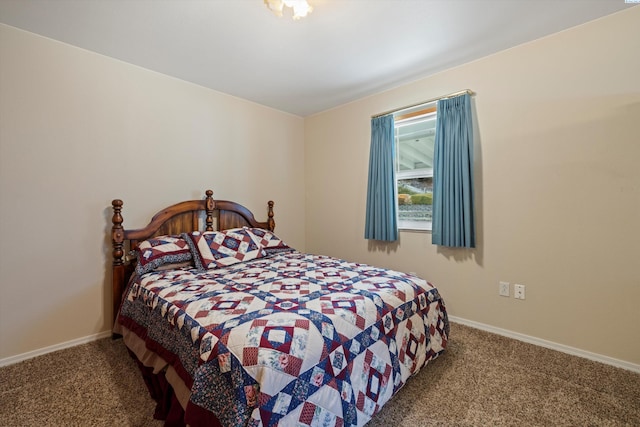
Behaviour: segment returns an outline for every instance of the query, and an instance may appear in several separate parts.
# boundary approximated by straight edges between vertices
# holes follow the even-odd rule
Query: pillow
[[[182,235],[189,245],[195,264],[198,269],[213,269],[226,267],[241,262],[262,258],[265,254],[258,238],[246,229],[240,228],[222,231],[182,233]]]
[[[169,264],[181,263],[192,260],[190,248],[186,240],[179,236],[171,235],[164,235],[155,237],[141,242],[135,250],[138,262],[137,261],[136,272],[141,275]]]
[[[179,269],[184,268],[193,268],[194,264],[192,258],[190,257],[191,258],[187,261],[175,263],[166,264],[155,268],[155,271],[162,271]]]
[[[270,255],[276,253],[286,251],[293,251],[294,249],[290,247],[272,232],[264,229],[258,228],[249,228],[248,230],[258,238],[258,241],[263,247],[266,255]]]

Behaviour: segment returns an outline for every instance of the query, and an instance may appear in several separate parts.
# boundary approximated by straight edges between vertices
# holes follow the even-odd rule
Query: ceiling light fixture
[[[312,6],[308,4],[307,0],[264,0],[265,5],[277,16],[282,17],[283,13],[284,7],[288,7],[293,9],[293,19],[297,20],[305,16],[313,10]]]

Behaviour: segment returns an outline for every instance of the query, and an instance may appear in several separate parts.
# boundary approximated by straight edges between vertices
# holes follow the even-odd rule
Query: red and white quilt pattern
[[[274,426],[363,426],[404,385],[408,378],[445,349],[449,327],[444,303],[436,289],[424,280],[407,274],[322,256],[305,254],[293,251],[205,272],[192,269],[173,270],[146,274],[131,285],[119,319],[121,323],[149,329],[144,337],[177,357],[187,384],[193,384],[191,402],[214,413],[223,425]]]
[[[190,245],[195,258],[194,259],[196,267],[203,269],[226,267],[241,262],[263,257],[265,254],[262,247],[259,243],[259,238],[246,229],[239,228],[222,231],[216,231],[183,233],[183,237]]]

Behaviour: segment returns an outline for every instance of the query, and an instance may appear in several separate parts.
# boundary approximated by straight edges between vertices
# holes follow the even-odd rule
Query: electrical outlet
[[[525,298],[525,285],[517,284],[515,284],[514,287],[514,298],[524,300]]]
[[[509,282],[501,282],[503,281],[499,282],[499,295],[502,296],[509,297],[510,295],[510,286]]]

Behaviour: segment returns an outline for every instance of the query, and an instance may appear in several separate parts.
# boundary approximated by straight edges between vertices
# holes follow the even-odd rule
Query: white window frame
[[[424,114],[398,120],[394,122],[394,137],[396,140],[396,150],[394,162],[395,166],[395,192],[396,190],[395,200],[398,216],[397,221],[399,230],[410,231],[432,231],[432,221],[401,220],[399,217],[400,206],[397,191],[399,180],[417,178],[433,178],[433,168],[427,168],[417,169],[406,171],[400,171],[399,165],[400,159],[400,154],[399,134],[398,129],[401,127],[425,121],[435,120],[437,115],[437,111],[431,111]],[[432,109],[436,104],[429,104],[421,106],[420,110]],[[396,116],[401,117],[406,114],[405,110],[402,114],[396,113]]]

